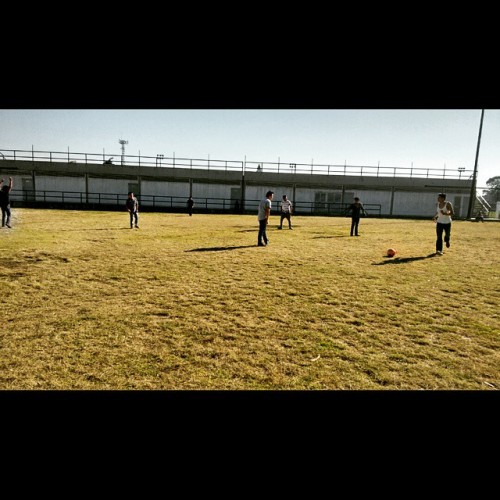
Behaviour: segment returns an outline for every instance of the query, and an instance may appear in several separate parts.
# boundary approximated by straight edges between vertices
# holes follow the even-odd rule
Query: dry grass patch
[[[480,389],[500,388],[499,324],[500,224],[454,221],[451,248],[441,257],[433,256],[435,235],[432,221],[362,219],[359,238],[349,238],[349,218],[294,217],[294,231],[276,229],[279,217],[274,217],[268,232],[271,242],[267,248],[256,247],[257,225],[256,216],[141,213],[140,230],[129,230],[127,213],[13,209],[13,230],[0,230],[0,292],[3,304],[3,326],[0,335],[0,389]],[[385,249],[393,246],[399,251],[395,259],[384,258]]]

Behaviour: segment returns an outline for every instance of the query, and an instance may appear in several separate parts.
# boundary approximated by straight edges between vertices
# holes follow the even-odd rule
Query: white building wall
[[[85,177],[45,176],[37,175],[35,179],[36,187],[37,190],[50,191],[60,191],[85,192]]]
[[[189,196],[189,182],[185,181],[181,182],[167,182],[145,180],[141,182],[141,195],[156,196],[183,197],[187,199]]]
[[[37,175],[35,179],[36,195],[36,201],[51,202],[61,202],[82,203],[86,203],[85,194],[85,177],[53,176],[49,176]]]
[[[375,204],[380,205],[380,213],[387,215],[390,213],[390,208],[392,192],[390,190],[386,191],[358,191],[354,190],[354,194],[353,197],[357,196],[364,205]],[[349,199],[345,199],[345,202],[351,203],[353,200]],[[371,211],[367,208],[368,213]]]
[[[245,209],[250,211],[254,210],[257,214],[259,204],[261,200],[265,198],[266,192],[270,190],[275,192],[274,199],[272,203],[272,213],[276,210],[278,206],[276,202],[278,199],[278,192],[276,187],[267,187],[250,185],[249,187],[247,184],[245,192]]]
[[[111,179],[95,178],[89,177],[88,184],[88,188],[90,193],[101,193],[125,195],[125,199],[127,197],[128,189],[130,183],[137,183],[137,179],[132,178],[130,179]]]
[[[146,206],[168,208],[185,208],[187,199],[189,196],[189,181],[183,181],[175,182],[169,181],[157,181],[146,180],[141,181],[140,194],[141,205]]]
[[[431,219],[435,213],[439,191],[435,190],[434,191],[422,193],[423,192],[396,191],[394,194],[393,215],[410,216],[429,216]],[[455,217],[465,217],[467,210],[469,197],[464,195],[451,192],[446,192],[446,200],[451,202],[452,204],[456,203],[457,207]],[[457,199],[461,199],[460,206],[458,206]],[[381,213],[389,213],[384,211]]]
[[[252,200],[260,202],[264,198],[268,190],[274,191],[275,195],[274,194],[275,201],[280,193],[279,189],[274,186],[261,186],[247,185],[245,192],[245,200]]]
[[[230,201],[232,189],[236,189],[240,190],[241,186],[240,184],[222,184],[202,183],[194,182],[192,188],[192,195],[195,202],[195,209],[197,208],[211,210],[223,210],[234,209],[234,201]]]
[[[343,203],[350,203],[355,195],[366,205],[374,204],[381,205],[381,215],[432,217],[440,188],[424,186],[416,182],[415,191],[411,191],[411,185],[407,179],[389,179],[374,190],[363,188],[363,178],[359,184],[362,189],[346,188]],[[34,187],[37,192],[37,201],[72,202],[86,202],[86,182],[85,175],[70,176],[62,171],[60,176],[36,173],[34,185],[29,182],[31,177],[27,174],[23,175],[13,172],[14,180],[13,199],[26,199]],[[255,185],[247,183],[244,195],[246,210],[257,210],[258,204],[269,188],[275,192],[273,212],[278,209],[282,195],[286,194],[295,203],[313,205],[318,201],[317,193],[327,194],[327,199],[339,202],[342,189],[340,185],[326,182],[323,188],[320,182],[315,187],[306,187],[296,186],[295,191],[290,183],[280,185],[281,179],[277,176],[270,176],[268,180],[270,184]],[[155,180],[148,176],[148,180],[141,180],[141,204],[169,207],[185,207],[190,191],[190,182],[185,178],[179,178],[179,182]],[[89,202],[94,203],[120,204],[124,203],[130,187],[139,184],[139,178],[132,173],[129,177],[120,179],[88,177]],[[230,184],[211,182],[200,182],[193,178],[192,193],[199,208],[226,209],[231,197],[235,198],[235,192],[241,189],[240,183],[231,177]],[[464,191],[457,193],[450,190],[446,191],[448,200],[453,204],[457,218],[467,217],[469,197]],[[356,185],[356,179],[347,179],[351,186]],[[391,212],[392,185],[395,189]],[[55,192],[64,193],[64,198],[59,194]],[[398,192],[398,184],[402,190]],[[210,197],[215,200],[207,201]],[[218,198],[227,200],[222,202]]]
[[[300,201],[301,202],[314,202],[315,198],[315,194],[317,191],[326,192],[337,192],[336,190],[320,189],[313,189],[307,188],[297,187],[295,193],[295,198],[294,201],[290,195],[289,198],[294,202]]]
[[[229,199],[231,196],[231,188],[239,188],[242,186],[240,184],[236,184],[232,185],[228,184],[214,184],[202,183],[194,182],[192,188],[192,194],[193,198],[225,198]]]
[[[404,191],[396,192],[394,194],[393,215],[410,216],[423,216],[428,215],[431,219],[435,212],[435,208],[437,201],[437,194],[433,192],[429,193],[415,193]],[[386,214],[390,212],[382,212]]]

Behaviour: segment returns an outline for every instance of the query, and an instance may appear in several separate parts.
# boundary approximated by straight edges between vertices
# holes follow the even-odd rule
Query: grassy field
[[[0,389],[25,389],[336,390],[492,390],[500,388],[500,224],[453,221],[451,248],[442,256],[434,256],[435,226],[432,221],[361,219],[359,238],[349,236],[350,218],[293,217],[294,230],[277,230],[279,218],[273,215],[268,232],[270,246],[257,248],[257,216],[140,213],[140,229],[128,229],[128,213],[21,209],[13,208],[12,229],[0,228],[0,292],[2,312],[0,335]],[[394,259],[384,257],[389,246],[399,250]]]

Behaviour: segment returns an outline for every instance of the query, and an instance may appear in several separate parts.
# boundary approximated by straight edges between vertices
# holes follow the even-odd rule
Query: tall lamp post
[[[128,144],[128,141],[122,139],[118,139],[120,140],[118,141],[121,146],[121,152],[122,150],[121,159],[121,165],[124,165],[125,149],[125,145]]]
[[[474,169],[472,182],[470,196],[467,219],[471,220],[472,216],[472,212],[476,196],[477,174],[478,158],[480,146],[482,130],[484,114],[484,109],[482,109],[481,114],[479,131],[476,152]]]

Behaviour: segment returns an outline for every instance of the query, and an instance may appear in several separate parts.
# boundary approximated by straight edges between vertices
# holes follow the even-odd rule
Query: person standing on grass
[[[138,222],[138,213],[139,205],[138,201],[133,192],[128,192],[128,198],[126,202],[126,207],[130,215],[130,228],[133,229],[135,222],[135,227],[139,229]]]
[[[292,203],[288,199],[286,194],[284,194],[281,203],[281,212],[280,225],[277,229],[282,229],[284,219],[287,219],[288,223],[289,229],[292,229],[291,220],[292,207]]]
[[[347,207],[346,214],[349,210],[351,213],[351,223],[350,236],[359,236],[358,232],[358,228],[361,215],[362,213],[365,217],[367,215],[365,210],[359,198],[355,197],[353,203]]]
[[[187,205],[189,216],[192,216],[192,212],[194,204],[194,201],[192,197],[190,196],[187,201]]]
[[[438,202],[436,206],[436,213],[433,219],[436,224],[436,232],[437,236],[436,243],[436,255],[443,255],[443,230],[445,234],[444,240],[447,248],[450,247],[451,223],[452,219],[451,218],[454,214],[453,208],[450,202],[446,202],[446,193],[439,193],[438,198]]]
[[[10,202],[10,192],[12,188],[13,184],[13,178],[9,176],[9,184],[5,186],[3,177],[0,181],[0,206],[2,214],[2,227],[6,226],[11,229],[10,222],[11,215]]]
[[[258,212],[259,229],[258,238],[258,246],[265,246],[269,244],[269,239],[267,238],[266,229],[269,222],[269,218],[271,210],[272,200],[274,195],[274,191],[268,191],[265,198],[260,201]]]

